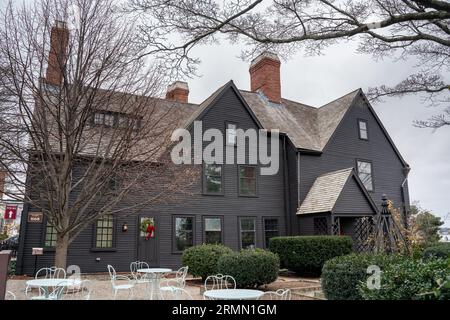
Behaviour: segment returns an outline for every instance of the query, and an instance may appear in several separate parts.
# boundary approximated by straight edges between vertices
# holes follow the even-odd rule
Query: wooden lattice
[[[332,235],[340,235],[340,221],[339,217],[332,217]]]
[[[314,235],[327,235],[328,233],[328,225],[327,218],[325,217],[321,217],[317,218],[314,218]]]
[[[372,252],[374,244],[373,243],[373,236],[375,229],[374,222],[372,217],[361,217],[355,219],[354,224],[354,230],[355,234],[354,241],[355,250],[358,252]]]

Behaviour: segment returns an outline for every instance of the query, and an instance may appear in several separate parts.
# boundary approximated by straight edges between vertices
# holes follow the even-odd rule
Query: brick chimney
[[[166,99],[179,102],[186,103],[188,102],[189,90],[189,88],[187,82],[177,81],[167,87]]]
[[[280,67],[281,63],[276,54],[269,52],[264,52],[252,61],[249,69],[251,80],[251,91],[255,92],[259,90],[272,102],[277,103],[281,103]]]
[[[67,58],[67,50],[69,38],[69,31],[65,22],[60,21],[56,21],[54,25],[51,30],[50,47],[48,62],[48,66],[46,76],[46,83],[57,86],[61,85],[63,78],[63,68],[66,62]]]

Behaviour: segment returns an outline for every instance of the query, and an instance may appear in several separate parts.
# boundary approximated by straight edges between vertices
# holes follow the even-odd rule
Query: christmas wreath
[[[147,235],[145,235],[145,240],[147,240],[154,237],[155,228],[154,224],[153,219],[148,218],[141,220],[140,230]]]

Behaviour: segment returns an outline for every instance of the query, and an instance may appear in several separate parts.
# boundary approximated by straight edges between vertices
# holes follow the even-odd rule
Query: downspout
[[[407,230],[408,228],[408,215],[409,213],[407,209],[406,199],[405,190],[405,186],[408,180],[409,173],[410,171],[410,167],[408,166],[404,168],[405,178],[401,185],[401,193],[403,205],[403,216],[404,214],[403,220],[404,226]]]
[[[287,136],[283,135],[283,167],[284,189],[284,198],[285,206],[284,204],[285,212],[285,219],[286,231],[287,235],[292,235],[291,220],[290,213],[291,215],[290,197],[289,178],[288,163],[287,154],[286,141],[286,137]]]

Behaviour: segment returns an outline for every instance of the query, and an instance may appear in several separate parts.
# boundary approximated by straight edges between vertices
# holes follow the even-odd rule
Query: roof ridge
[[[357,89],[356,89],[341,96],[340,97],[330,101],[319,107],[316,109],[320,109],[322,108],[329,105],[330,104],[343,98],[351,94],[359,91],[363,89],[359,88]]]
[[[280,99],[291,102],[298,104],[301,104],[302,106],[307,107],[312,109],[317,110],[318,108],[301,102],[292,100],[291,99],[283,98],[283,97]],[[257,92],[251,91],[249,90],[239,89],[239,91],[247,93],[257,94]]]

